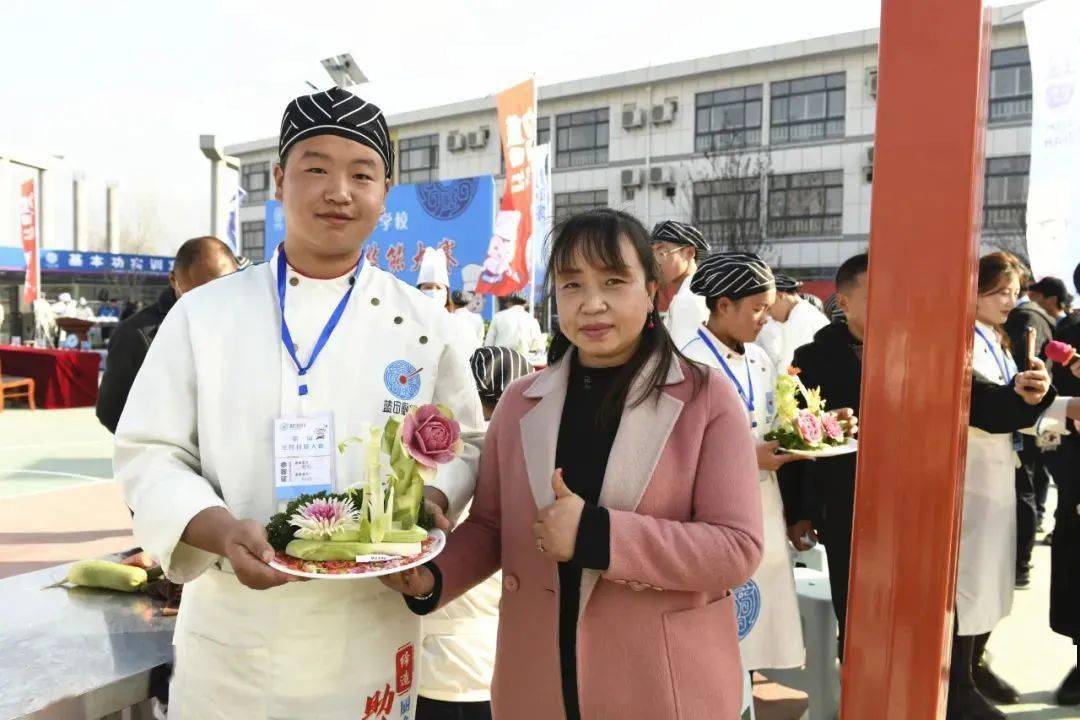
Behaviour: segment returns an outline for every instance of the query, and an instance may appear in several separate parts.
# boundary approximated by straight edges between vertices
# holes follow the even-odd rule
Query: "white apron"
[[[483,419],[469,368],[450,342],[455,328],[448,313],[391,276],[368,266],[361,272],[342,320],[307,377],[308,395],[299,396],[296,366],[282,348],[273,262],[230,275],[186,294],[164,321],[133,388],[117,431],[115,469],[134,514],[136,537],[186,589],[174,637],[176,664],[170,695],[170,720],[279,720],[410,720],[415,717],[420,619],[407,610],[400,596],[374,580],[316,580],[257,592],[241,585],[221,558],[186,545],[178,540],[190,518],[207,507],[224,504],[238,517],[265,523],[275,511],[273,429],[276,418],[332,411],[337,441],[358,434],[364,422],[380,423],[406,406],[441,401],[452,409],[474,444]],[[316,337],[348,285],[348,278],[319,282],[289,272],[285,314],[301,358],[306,361]],[[462,459],[442,467],[433,483],[450,497],[452,512],[460,512],[471,495],[478,449],[472,444]],[[361,453],[335,456],[337,491],[361,478]]]
[[[759,475],[763,516],[764,551],[762,561],[750,582],[734,591],[743,667],[749,670],[802,667],[805,654],[782,501],[775,472],[761,471]],[[745,356],[724,345],[703,326],[702,331],[722,357],[745,393],[749,398],[748,373],[753,388],[754,408],[751,419],[757,425],[751,429],[757,442],[764,442],[764,436],[771,428],[775,413],[775,394],[776,372],[765,352],[755,344],[747,344]],[[715,368],[724,376],[729,377],[707,343],[699,336],[684,347],[683,352],[689,358]]]
[[[970,426],[968,440],[956,597],[959,634],[964,636],[988,633],[1011,611],[1015,583],[1016,519],[1015,473],[1019,463],[1011,434],[991,434]],[[989,340],[989,345],[976,332],[973,351],[973,370],[995,383],[1006,384],[1016,369],[1010,356],[1000,345],[996,331],[978,322],[976,328]]]

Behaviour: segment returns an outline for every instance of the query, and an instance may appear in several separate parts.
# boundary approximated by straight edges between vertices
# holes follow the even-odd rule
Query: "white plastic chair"
[[[740,720],[756,720],[753,698],[752,674],[744,669],[742,674],[744,681],[742,705],[740,711]]]
[[[806,650],[806,664],[803,669],[787,670],[769,670],[769,678],[789,687],[807,692],[809,698],[809,720],[834,720],[839,709],[840,685],[839,667],[837,655],[837,624],[832,605],[828,573],[806,567],[793,569]]]

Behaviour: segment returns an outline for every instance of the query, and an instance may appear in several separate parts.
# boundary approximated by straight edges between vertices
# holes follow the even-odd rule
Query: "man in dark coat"
[[[1056,452],[1046,455],[1058,490],[1058,497],[1051,553],[1051,580],[1050,625],[1055,632],[1070,638],[1077,646],[1077,663],[1057,691],[1056,699],[1059,705],[1080,705],[1080,474],[1076,469],[1080,460],[1080,429],[1074,425]],[[1054,365],[1053,376],[1055,385],[1063,395],[1080,396],[1080,381],[1069,367]],[[1075,347],[1080,347],[1080,323],[1064,321],[1058,325],[1058,339]],[[1080,264],[1073,277],[1080,289]]]
[[[157,302],[137,312],[116,326],[109,341],[106,369],[99,389],[96,413],[99,420],[111,433],[115,431],[132,385],[160,325],[175,302],[183,293],[237,269],[237,261],[230,248],[218,238],[207,236],[187,240],[177,252],[173,269],[169,276],[170,288],[162,292]]]

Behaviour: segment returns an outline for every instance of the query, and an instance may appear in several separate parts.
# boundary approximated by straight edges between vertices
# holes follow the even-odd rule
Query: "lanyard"
[[[347,305],[354,287],[356,278],[361,268],[361,263],[358,263],[353,275],[354,282],[349,287],[335,308],[319,336],[307,363],[301,364],[296,354],[295,346],[285,318],[286,270],[286,256],[283,247],[279,252],[277,268],[278,274],[277,280],[279,303],[281,314],[281,333],[282,341],[297,369],[300,380],[297,393],[301,396],[308,394],[308,386],[304,378],[312,367],[323,348],[336,328]]]
[[[1010,360],[1007,353],[1003,353],[1003,357],[1000,359],[994,349],[994,345],[977,325],[975,331],[978,336],[985,344],[988,350],[994,359],[997,366],[1002,373],[1005,383],[1007,383],[1017,374],[1014,367],[1010,373]]]
[[[748,394],[733,373],[731,369],[703,329],[697,330],[699,336],[719,362],[722,368],[734,385],[749,413],[752,428],[757,428],[757,423],[754,417],[755,409],[754,391],[750,369],[748,361],[746,365]]]

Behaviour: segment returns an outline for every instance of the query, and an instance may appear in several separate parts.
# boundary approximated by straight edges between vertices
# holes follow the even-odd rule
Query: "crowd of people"
[[[440,251],[426,252],[415,289],[362,262],[362,249],[386,202],[394,151],[381,110],[335,87],[288,103],[283,120],[274,184],[286,216],[286,237],[270,262],[238,271],[229,248],[210,237],[188,241],[178,253],[169,296],[129,320],[115,332],[97,413],[115,435],[115,466],[141,544],[185,590],[174,642],[177,654],[169,700],[169,718],[587,719],[738,718],[748,671],[801,667],[806,656],[789,553],[824,543],[843,651],[857,455],[804,462],[764,438],[775,420],[777,376],[794,364],[806,386],[819,388],[853,434],[857,428],[868,299],[866,254],[844,261],[828,305],[800,293],[801,284],[750,253],[713,253],[699,229],[671,220],[649,230],[629,213],[601,208],[570,217],[553,234],[545,277],[559,317],[542,371],[534,372],[541,327],[516,298],[485,327],[451,285]],[[1053,366],[1055,391],[1043,355],[1050,337],[1080,344],[1080,323],[1059,280],[1025,284],[1019,261],[999,252],[980,261],[967,474],[948,717],[960,719],[1003,717],[991,702],[1015,702],[1016,692],[988,669],[982,654],[990,631],[1010,609],[1013,587],[1024,587],[1040,502],[1051,474],[1059,488],[1058,520],[1054,530],[1052,627],[1080,639],[1077,489],[1070,483],[1080,442],[1064,430],[1080,413],[1080,369]],[[466,445],[458,458],[440,467],[424,490],[424,505],[438,527],[454,527],[443,553],[427,564],[374,582],[307,582],[268,565],[274,554],[263,526],[277,509],[275,423],[326,423],[334,439],[350,437],[401,407],[397,377],[410,379],[408,404],[438,403],[454,414]],[[364,470],[345,455],[312,465],[312,484],[339,491]],[[758,595],[759,616],[740,637],[733,593],[751,586]],[[1080,678],[1075,667],[1057,694],[1061,704],[1080,704]],[[415,679],[397,671],[405,648],[419,657]],[[1016,432],[1034,427],[1029,440],[1014,464]]]

